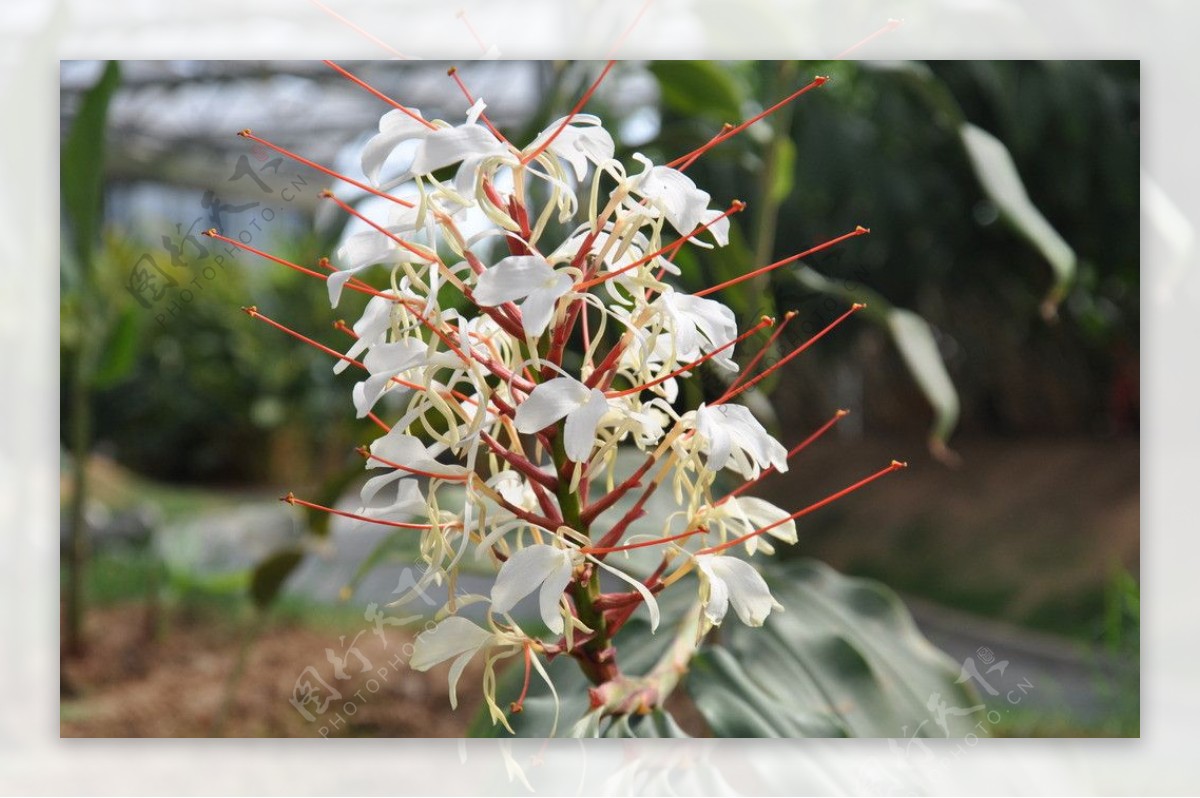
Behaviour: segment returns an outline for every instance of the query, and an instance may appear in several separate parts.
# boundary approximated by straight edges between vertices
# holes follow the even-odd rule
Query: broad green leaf
[[[944,364],[929,324],[917,314],[901,308],[892,308],[887,315],[887,323],[894,341],[911,373],[934,410],[933,441],[938,442],[946,441],[958,422],[960,411],[959,397]]]
[[[773,613],[763,627],[755,630],[732,621],[723,625],[721,645],[707,647],[694,662],[685,687],[717,736],[848,736],[861,737],[964,736],[978,721],[979,702],[967,687],[956,683],[960,670],[922,636],[899,599],[888,589],[873,581],[843,576],[822,564],[808,559],[772,569],[766,576],[774,594],[787,610]],[[934,709],[940,704],[967,714],[945,713],[946,731],[936,724]]]
[[[249,591],[255,606],[260,609],[265,609],[273,602],[287,579],[304,558],[304,551],[298,548],[288,548],[272,555],[257,565],[251,577]]]
[[[1010,153],[1003,143],[989,133],[969,123],[964,123],[960,129],[961,139],[985,192],[1017,230],[1038,249],[1049,263],[1055,275],[1055,283],[1045,300],[1043,307],[1045,313],[1052,316],[1059,303],[1065,298],[1076,273],[1077,259],[1073,250],[1030,200]]]
[[[83,94],[79,110],[63,145],[60,166],[62,203],[72,230],[72,239],[76,253],[86,272],[89,268],[99,233],[102,211],[103,166],[105,146],[105,132],[108,106],[120,79],[118,62],[110,61],[106,65],[98,83]]]
[[[874,581],[842,576],[823,564],[807,560],[770,566],[766,574],[774,594],[787,610],[773,613],[762,628],[748,628],[731,617],[691,661],[682,685],[717,737],[898,737],[943,735],[933,712],[939,703],[967,714],[944,713],[950,736],[964,736],[977,722],[978,701],[967,686],[955,683],[960,672],[952,661],[924,638],[895,594]],[[634,619],[615,639],[623,673],[636,676],[649,672],[676,636],[669,627],[652,636],[646,623]],[[573,660],[560,656],[548,666],[560,698],[558,727],[564,736],[588,711],[588,683]],[[534,678],[522,713],[508,716],[518,736],[545,736],[553,723],[555,704],[545,687]],[[669,736],[683,733],[671,716],[653,713],[646,718],[604,719],[599,729],[600,736]],[[665,617],[685,624],[696,609],[684,583],[661,596]],[[519,693],[524,669],[516,662],[501,676],[495,697],[503,707]],[[507,731],[491,724],[484,711],[472,723],[471,735],[505,737]]]
[[[659,80],[664,106],[683,116],[704,115],[722,122],[737,123],[742,117],[742,91],[738,83],[728,70],[718,63],[708,61],[673,60],[652,62],[650,70]]]

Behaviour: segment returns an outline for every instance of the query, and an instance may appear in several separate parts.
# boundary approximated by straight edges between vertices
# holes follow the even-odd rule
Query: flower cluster
[[[371,475],[361,492],[362,508],[347,516],[417,535],[425,570],[415,592],[434,582],[452,584],[465,563],[492,563],[496,573],[489,595],[457,595],[441,610],[436,627],[418,636],[410,666],[422,670],[450,660],[450,702],[456,704],[456,683],[472,658],[484,659],[484,691],[493,722],[509,723],[496,693],[496,663],[514,656],[546,680],[545,659],[572,656],[598,688],[622,679],[613,636],[643,606],[653,628],[659,625],[658,595],[669,587],[694,591],[698,634],[726,620],[730,607],[741,622],[756,627],[781,608],[752,559],[796,538],[796,519],[837,496],[793,513],[743,493],[769,473],[787,471],[789,458],[832,425],[844,410],[790,452],[735,398],[825,333],[821,332],[754,376],[763,354],[784,327],[765,317],[740,333],[732,310],[709,295],[721,286],[689,295],[673,284],[675,254],[684,246],[726,246],[731,215],[742,209],[740,201],[719,209],[684,171],[700,150],[665,166],[636,153],[628,165],[616,159],[613,138],[596,117],[576,112],[553,123],[523,147],[510,142],[488,121],[484,104],[476,100],[458,125],[394,103],[361,154],[366,182],[342,179],[388,202],[385,213],[363,213],[328,191],[324,196],[363,223],[321,273],[258,253],[324,279],[334,307],[348,290],[371,296],[359,321],[340,328],[353,339],[333,368],[361,371],[352,393],[355,412],[379,425],[381,436],[361,450]],[[722,394],[693,409],[680,408],[680,383],[702,369],[724,374]],[[669,490],[676,510],[650,533],[629,531],[659,489]],[[739,367],[737,345],[769,328],[775,329],[763,351]],[[649,572],[633,572],[627,553],[649,549],[662,558]],[[513,616],[519,601],[536,595],[536,622]],[[627,474],[618,471],[618,453],[637,452],[641,464]],[[483,625],[458,614],[461,607],[487,605]],[[722,472],[742,480],[732,492],[719,491]],[[900,466],[896,463],[843,493]],[[520,710],[525,691],[507,710]],[[725,130],[708,147],[738,131]]]

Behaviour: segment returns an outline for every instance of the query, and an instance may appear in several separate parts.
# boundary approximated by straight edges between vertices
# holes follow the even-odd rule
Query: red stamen
[[[797,312],[793,310],[785,313],[784,320],[778,329],[774,331],[767,341],[738,375],[729,388],[717,401],[724,401],[728,396],[730,391],[734,390],[740,383],[748,379],[758,364],[782,334],[792,319],[796,316]]]
[[[769,272],[811,255],[832,247],[848,239],[871,233],[870,229],[859,225],[852,231],[801,252],[726,281],[717,285],[709,287],[695,293],[695,296],[705,296],[744,281]]]
[[[543,153],[549,146],[562,132],[582,109],[590,99],[616,62],[615,60],[609,60],[597,78],[585,92],[568,115],[542,144],[531,153],[521,158],[520,163],[523,166],[527,165]]]
[[[518,699],[510,704],[510,711],[515,714],[519,713],[523,711],[523,705],[526,698],[530,683],[531,673],[531,664],[532,652],[531,647],[528,643],[524,645],[524,681],[522,689]]]
[[[734,200],[724,212],[703,225],[699,226],[681,238],[641,258],[614,271],[607,272],[594,278],[577,284],[575,290],[580,291],[589,289],[608,280],[612,279],[670,252],[671,260],[687,241],[708,230],[711,225],[744,209],[747,205],[739,200]]]
[[[400,52],[385,42],[317,0],[311,0],[309,1],[323,11],[374,43],[387,50],[400,59],[407,61],[410,57]]]
[[[754,537],[761,535],[787,523],[822,508],[847,495],[893,472],[907,467],[908,464],[893,460],[889,466],[864,479],[780,520],[761,528],[718,545],[699,550],[696,555],[713,554],[733,547]]]
[[[385,422],[374,413],[370,411],[368,411],[367,417],[378,426],[386,433],[392,432],[392,427]]]
[[[788,451],[785,459],[789,460],[793,458],[822,436],[845,416],[849,414],[849,410],[841,409],[832,417],[806,438]],[[716,502],[714,506],[718,506],[724,503],[729,499],[740,495],[773,473],[777,470],[773,465],[761,471],[756,478],[747,481]]]
[[[616,398],[638,393],[644,390],[662,383],[694,368],[756,333],[766,327],[774,325],[775,320],[768,317],[763,317],[760,322],[734,339],[691,362],[667,374],[654,379],[645,384],[614,392],[610,392],[606,395],[611,398]]]
[[[458,74],[457,67],[451,67],[447,73],[457,85],[467,101],[469,105],[474,105],[475,99]],[[504,136],[492,123],[484,112],[481,112],[479,118],[493,135],[501,142],[505,144],[510,144]]]
[[[672,161],[666,165],[672,167],[678,167],[681,171],[693,162],[701,155],[726,140],[733,137],[758,121],[772,114],[807,92],[823,85],[829,80],[827,76],[817,76],[808,84],[774,105],[727,131],[720,134],[699,148]]]
[[[368,459],[375,460],[390,467],[416,475],[448,482],[464,482],[469,480],[469,475],[449,475],[426,471],[397,463],[373,454],[368,447],[362,446],[357,449],[358,453]]]
[[[600,547],[584,547],[580,549],[581,553],[594,555],[599,554],[607,554],[649,547],[664,544],[706,532],[702,529],[694,529],[667,537],[616,546]]]
[[[477,43],[481,52],[487,53],[487,46],[467,17],[467,11],[464,9],[456,13],[456,17],[461,20]]]
[[[439,129],[430,122],[411,109],[399,103],[348,71],[331,60],[323,60],[324,63],[354,83],[378,98],[398,109],[415,121],[419,122],[431,130]]]
[[[406,250],[430,263],[441,263],[437,257],[421,250],[367,217],[326,189],[325,191],[320,192],[319,197],[325,199],[329,199],[345,212],[364,222]]]
[[[750,380],[741,386],[730,391],[720,400],[713,405],[720,404],[733,398],[752,387],[805,351],[810,347],[852,315],[858,311],[865,308],[866,304],[856,303],[843,314],[792,352],[769,367],[756,377]]]
[[[851,53],[869,43],[875,39],[899,27],[904,21],[897,19],[889,19],[885,25],[835,56],[833,60],[843,60]]]
[[[428,530],[435,527],[431,524],[418,524],[403,522],[398,522],[374,518],[367,516],[335,509],[296,498],[291,492],[279,500],[292,505],[299,505],[310,509],[327,512],[331,514],[365,522],[397,528],[420,530]]]
[[[250,139],[311,168],[382,198],[387,199],[404,207],[414,207],[413,203],[380,190],[341,174],[294,153],[257,136],[248,129],[244,129],[237,134],[242,137]]]
[[[618,38],[609,50],[608,56],[614,55],[624,42],[633,30],[639,23],[646,12],[652,4],[654,0],[645,0],[635,17]]]

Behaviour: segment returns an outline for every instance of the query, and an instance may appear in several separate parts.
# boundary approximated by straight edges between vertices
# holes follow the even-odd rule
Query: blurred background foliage
[[[853,294],[859,286],[928,320],[962,403],[960,430],[1001,435],[1098,433],[1136,428],[1138,296],[1138,67],[1136,63],[938,62],[929,64],[661,62],[623,65],[588,110],[619,122],[622,156],[638,150],[661,162],[702,144],[726,122],[736,122],[821,73],[832,79],[772,119],[721,145],[691,167],[688,173],[722,205],[739,198],[750,204],[736,219],[732,246],[722,252],[681,255],[685,284],[694,289],[805,249],[863,224],[871,233],[725,296],[744,319],[795,308],[806,331],[837,315],[800,275],[813,270]],[[250,323],[236,310],[250,303],[327,343],[338,343],[322,289],[307,280],[242,253],[186,305],[175,296],[138,315],[131,369],[97,395],[99,441],[121,461],[156,478],[228,483],[316,477],[341,460],[333,453],[356,432],[344,409],[348,378],[334,379],[323,356]],[[786,400],[775,408],[795,422],[819,423],[832,405],[854,406],[866,433],[926,426],[930,413],[882,328],[853,324],[786,371]],[[160,238],[207,215],[201,190],[178,182],[154,183],[133,137],[110,141],[106,249],[117,286],[141,251],[169,263]],[[1007,145],[1033,203],[1078,254],[1078,272],[1056,319],[1046,321],[1040,309],[1055,280],[1048,264],[986,195],[958,136],[962,119],[987,130]],[[308,202],[295,204],[263,237],[266,249],[304,264],[331,253],[342,226],[326,214],[317,219],[317,174],[286,164],[262,180],[290,171],[309,175]],[[542,98],[515,128],[535,133],[588,77],[581,65],[538,64],[530,77]],[[238,138],[212,145],[205,127],[188,146],[208,151],[209,185],[232,206],[263,199],[250,179],[226,180],[241,154]],[[263,65],[243,80],[266,92],[280,77]],[[368,130],[348,127],[336,131],[345,143],[325,151],[349,151]],[[111,305],[138,306],[118,288],[106,294]],[[277,139],[289,122],[285,116],[262,132]],[[336,312],[352,321],[356,311],[348,303]],[[148,77],[127,91],[145,94]],[[200,72],[191,80],[200,85],[215,78]]]
[[[797,344],[860,299],[871,307],[762,385],[771,398],[745,397],[792,443],[843,406],[853,412],[838,428],[839,450],[766,491],[775,501],[794,503],[795,492],[841,487],[886,455],[912,459],[918,468],[849,509],[816,517],[797,550],[921,597],[1136,653],[1137,465],[1139,342],[1139,66],[1137,62],[659,62],[620,63],[587,107],[617,133],[619,158],[641,151],[658,163],[680,156],[823,74],[830,82],[702,157],[687,172],[722,208],[737,198],[749,204],[734,220],[729,248],[679,255],[683,287],[694,291],[864,226],[872,232],[722,295],[744,322],[796,310],[788,342]],[[329,178],[255,148],[233,134],[245,128],[359,179],[357,153],[387,108],[318,62],[132,62],[108,69],[92,61],[63,63],[63,137],[87,114],[86,98],[103,74],[112,85],[106,136],[63,165],[64,215],[71,222],[82,162],[101,160],[102,221],[85,225],[86,249],[71,223],[64,237],[61,408],[64,451],[77,450],[83,407],[89,447],[128,474],[135,489],[98,482],[97,499],[119,508],[153,497],[168,515],[191,512],[196,485],[224,495],[337,494],[362,464],[352,449],[373,437],[374,429],[352,417],[352,374],[333,375],[331,358],[245,316],[248,305],[333,348],[347,346],[330,321],[357,319],[363,302],[351,295],[331,312],[323,285],[246,253],[202,251],[184,239],[213,225],[275,255],[309,266],[332,254],[349,225],[316,197]],[[595,75],[597,65],[571,62],[477,62],[458,65],[465,82],[489,103],[488,115],[516,141],[526,141],[567,110]],[[459,122],[467,106],[437,62],[342,64],[383,91],[433,116]],[[722,390],[707,379],[686,400]],[[138,265],[156,282],[148,294]],[[371,200],[339,188],[352,203]],[[932,455],[921,455],[932,428]]]

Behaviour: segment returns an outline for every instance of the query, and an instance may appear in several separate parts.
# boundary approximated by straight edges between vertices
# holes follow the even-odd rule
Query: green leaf
[[[103,165],[105,146],[105,134],[108,106],[120,79],[118,62],[108,61],[97,84],[83,94],[79,110],[63,145],[60,164],[62,203],[73,233],[72,239],[76,253],[85,270],[89,270],[93,249],[98,239],[102,210]]]
[[[774,594],[787,610],[773,613],[762,628],[748,628],[731,616],[719,630],[719,642],[707,644],[691,659],[683,686],[715,734],[724,737],[897,737],[942,735],[929,706],[934,697],[952,709],[976,709],[979,703],[968,686],[957,684],[958,667],[922,636],[896,594],[874,581],[843,576],[819,562],[804,560],[768,567],[765,575]],[[659,596],[665,619],[675,619],[674,632],[668,623],[654,635],[640,618],[631,621],[616,638],[618,660],[625,675],[641,676],[652,669],[697,610],[686,583]],[[547,666],[560,698],[558,728],[563,736],[589,711],[588,682],[574,661],[562,655]],[[546,687],[534,677],[522,713],[508,716],[517,736],[545,736],[554,722],[555,704]],[[605,719],[600,726],[600,736],[678,736],[684,733],[669,714],[656,712],[644,717]],[[520,692],[524,669],[516,659],[500,679],[495,697],[502,707]],[[950,736],[963,736],[979,721],[975,714],[945,714]],[[472,724],[470,735],[504,737],[508,734],[482,711]]]
[[[787,610],[773,613],[763,627],[755,630],[731,620],[722,626],[722,645],[708,646],[694,661],[685,687],[717,736],[826,736],[885,737],[941,736],[946,732],[934,722],[930,705],[938,701],[953,709],[975,710],[966,714],[944,713],[949,736],[965,736],[978,721],[979,701],[965,685],[956,684],[959,671],[954,662],[924,639],[895,593],[873,581],[843,576],[822,563],[805,559],[766,573],[774,595]]]
[[[659,82],[665,107],[683,116],[691,117],[702,115],[724,122],[737,123],[742,117],[742,91],[738,83],[729,71],[718,63],[708,61],[672,60],[652,62],[650,69]]]
[[[887,323],[893,338],[909,370],[934,410],[935,417],[932,434],[933,441],[944,443],[957,424],[960,412],[960,403],[958,395],[944,364],[929,324],[917,314],[901,308],[891,308],[887,315]]]
[[[118,317],[107,338],[99,354],[99,360],[91,377],[91,383],[94,388],[102,390],[113,386],[129,373],[135,362],[139,340],[140,317],[132,308],[125,308]]]
[[[304,551],[298,548],[288,548],[271,555],[256,566],[252,575],[249,587],[250,594],[255,606],[259,609],[265,609],[274,601],[287,579],[304,558]]]
[[[780,203],[790,195],[794,186],[796,154],[796,147],[792,138],[785,136],[777,135],[773,140],[775,162],[769,185],[768,196],[773,203]]]
[[[964,123],[960,129],[960,137],[977,175],[985,191],[1001,212],[1027,240],[1037,248],[1049,263],[1055,275],[1055,283],[1045,300],[1042,311],[1051,317],[1073,283],[1077,267],[1077,257],[1073,250],[1030,200],[1010,153],[1001,141],[985,131],[969,123]]]
[[[919,315],[892,305],[881,295],[866,287],[850,281],[834,281],[806,266],[793,271],[798,282],[811,290],[841,299],[848,303],[863,302],[868,306],[860,314],[886,329],[900,352],[909,371],[934,411],[934,418],[930,435],[930,447],[939,458],[954,458],[946,444],[958,422],[960,407],[958,395],[939,352],[930,327]]]

